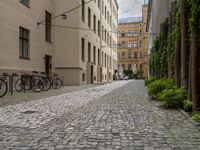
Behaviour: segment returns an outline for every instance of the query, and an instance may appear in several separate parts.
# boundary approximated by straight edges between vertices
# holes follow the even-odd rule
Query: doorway
[[[92,85],[94,81],[93,77],[93,73],[94,69],[92,64],[91,66],[91,83]]]
[[[102,73],[102,68],[100,68],[100,82],[104,81],[103,80],[103,73],[102,75],[103,71]]]
[[[51,66],[51,56],[47,55],[45,55],[45,72],[48,76],[50,74]]]

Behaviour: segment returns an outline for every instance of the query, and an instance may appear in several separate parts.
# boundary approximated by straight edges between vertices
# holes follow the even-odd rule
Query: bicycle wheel
[[[54,79],[53,79],[52,83],[52,87],[55,89],[57,89],[61,88],[62,84],[62,80],[58,78]]]
[[[23,84],[22,79],[18,79],[15,83],[15,89],[17,92],[21,92],[23,88],[24,85]]]
[[[7,84],[4,80],[0,79],[0,98],[6,95],[8,89],[8,85]]]
[[[35,79],[34,86],[34,92],[41,92],[44,88],[44,84],[42,80],[38,79],[36,81]]]
[[[48,91],[50,89],[51,85],[51,83],[49,79],[43,79],[43,82],[44,86],[43,91]]]

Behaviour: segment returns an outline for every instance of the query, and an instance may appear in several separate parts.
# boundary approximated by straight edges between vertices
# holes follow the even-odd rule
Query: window
[[[82,57],[82,61],[85,61],[85,40],[86,39],[82,38],[81,43],[82,51],[81,55]]]
[[[91,10],[92,9],[88,8],[88,27],[91,28]]]
[[[134,48],[137,48],[138,46],[138,41],[134,41]]]
[[[109,25],[109,11],[107,11],[107,22]]]
[[[46,10],[45,15],[45,36],[46,42],[52,43],[51,42],[51,17],[52,15],[48,12]]]
[[[102,51],[102,60],[101,65],[103,66],[104,54]]]
[[[107,33],[107,45],[109,45],[109,33]]]
[[[19,0],[19,2],[20,2],[24,5],[28,7],[29,7],[29,0]]]
[[[104,26],[102,26],[102,40],[104,40]]]
[[[20,33],[19,39],[20,51],[20,58],[27,59],[29,58],[29,30],[28,30],[24,28],[20,27],[19,31]]]
[[[88,42],[88,62],[91,62],[91,44],[92,43]]]
[[[140,69],[143,70],[143,66],[144,65],[140,64]]]
[[[85,73],[83,73],[82,76],[82,81],[85,82]]]
[[[100,32],[101,34],[100,29],[101,31],[100,26],[100,21],[98,21],[98,35],[100,38]]]
[[[98,65],[100,65],[100,59],[101,61],[100,53],[100,49],[98,49]]]
[[[134,58],[137,59],[138,57],[137,52],[134,52]]]
[[[122,59],[125,59],[126,57],[126,56],[125,52],[122,52]]]
[[[102,14],[104,14],[104,1],[102,1]]]
[[[131,32],[129,29],[128,34],[129,37],[132,36],[132,30]]]
[[[96,16],[94,14],[93,19],[93,27],[95,34],[96,32]]]
[[[112,66],[112,58],[110,56],[110,69]]]
[[[82,21],[85,22],[85,0],[82,0]]]
[[[130,40],[128,43],[128,48],[131,48],[132,46],[132,42]]]
[[[109,56],[107,54],[107,67],[109,67]]]
[[[96,64],[96,47],[94,45],[93,50],[93,63]]]
[[[106,58],[107,59],[106,53],[104,59],[105,57],[105,68],[107,64]]]
[[[143,30],[140,30],[140,35],[142,35],[143,34]]]
[[[122,48],[125,48],[127,46],[125,44],[127,43],[124,41],[122,41]]]
[[[105,40],[104,38],[105,42],[106,44],[107,38],[107,31],[105,29]]]
[[[128,58],[131,59],[132,58],[130,49],[128,53]]]
[[[110,40],[109,44],[112,48],[114,45],[112,45],[112,39],[110,35],[110,39],[109,42]]]
[[[141,39],[140,41],[140,47],[144,46],[143,45],[143,41]]]
[[[110,15],[110,28],[112,24],[112,17]]]
[[[100,10],[100,0],[98,0],[98,7]]]
[[[134,37],[137,37],[138,35],[138,31],[134,31]]]
[[[121,37],[125,37],[125,32],[121,32]]]
[[[107,9],[105,5],[105,7],[105,20],[107,17],[106,18]]]

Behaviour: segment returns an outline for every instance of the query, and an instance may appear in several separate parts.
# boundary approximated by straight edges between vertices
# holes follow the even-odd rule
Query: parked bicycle
[[[0,98],[4,96],[5,96],[8,91],[8,85],[7,81],[4,76],[1,76],[0,79]]]
[[[24,74],[22,73],[20,78],[16,81],[15,86],[16,91],[20,92],[24,90],[24,91],[27,90],[33,90],[35,92],[42,92],[40,91],[44,90],[44,85],[43,81],[36,71],[31,72],[33,73],[32,75]]]
[[[43,82],[44,86],[43,91],[48,91],[51,87],[51,82],[49,77],[48,74],[47,76],[45,72],[41,72],[41,73],[40,77]]]
[[[57,74],[54,74],[51,80],[51,84],[54,89],[58,89],[61,88],[62,84],[63,86],[63,81],[59,78]]]

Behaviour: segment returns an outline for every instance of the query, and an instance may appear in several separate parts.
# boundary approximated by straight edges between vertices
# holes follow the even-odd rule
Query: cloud
[[[118,0],[119,8],[119,18],[131,17],[135,17],[142,16],[142,5],[144,2],[144,0]]]

